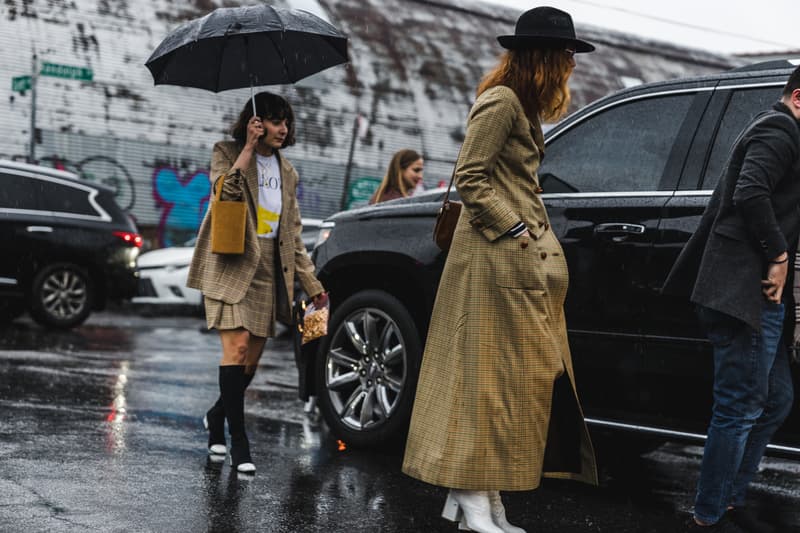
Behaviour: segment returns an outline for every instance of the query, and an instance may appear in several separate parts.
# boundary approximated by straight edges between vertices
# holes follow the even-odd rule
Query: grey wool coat
[[[761,316],[764,299],[761,283],[770,260],[787,250],[789,257],[788,277],[783,294],[785,307],[784,338],[788,344],[793,340],[795,314],[792,290],[795,256],[800,228],[800,126],[787,107],[779,101],[772,110],[761,113],[739,135],[698,227],[680,254],[663,287],[664,294],[680,296],[738,319],[756,331],[761,331]]]
[[[212,192],[208,210],[200,226],[186,286],[198,289],[206,296],[233,305],[242,300],[255,274],[260,256],[260,247],[265,240],[257,237],[258,178],[255,157],[243,173],[244,178],[243,189],[245,200],[248,204],[245,237],[245,252],[240,255],[216,254],[211,251],[211,205],[215,200]],[[299,178],[296,171],[289,161],[278,153],[280,163],[282,187],[282,213],[277,237],[281,272],[276,275],[277,280],[282,275],[286,298],[277,298],[277,319],[290,324],[293,320],[290,306],[294,296],[294,279],[296,274],[306,294],[313,297],[324,290],[314,274],[314,266],[307,253],[301,237],[302,228],[296,193]],[[230,173],[233,165],[242,149],[233,141],[220,141],[213,146],[210,176],[213,185],[221,175]],[[269,239],[264,245],[273,245],[273,240]]]
[[[404,473],[434,485],[471,490],[530,490],[539,486],[542,475],[597,483],[597,476],[592,447],[577,399],[563,307],[568,281],[567,265],[559,243],[550,228],[536,174],[544,144],[540,124],[530,124],[514,91],[499,85],[479,95],[469,115],[465,141],[457,164],[455,181],[463,206],[439,286],[425,348],[403,465]],[[521,220],[534,236],[514,238],[504,234]]]

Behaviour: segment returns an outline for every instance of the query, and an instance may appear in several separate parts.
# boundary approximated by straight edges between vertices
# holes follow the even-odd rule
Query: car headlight
[[[329,237],[335,226],[335,222],[323,222],[320,226],[320,228],[315,245],[314,246],[315,248],[319,246],[326,241]]]

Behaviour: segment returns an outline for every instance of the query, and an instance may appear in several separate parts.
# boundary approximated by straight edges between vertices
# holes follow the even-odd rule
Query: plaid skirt
[[[235,304],[228,304],[222,301],[204,297],[204,303],[208,329],[226,330],[244,328],[253,335],[260,337],[273,337],[275,330],[276,305],[275,290],[276,269],[275,262],[275,239],[260,239],[261,249],[259,264],[249,287],[243,299]]]

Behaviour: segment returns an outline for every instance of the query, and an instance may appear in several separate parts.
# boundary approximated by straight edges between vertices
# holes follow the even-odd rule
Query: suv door
[[[677,191],[665,207],[657,242],[658,277],[664,281],[672,264],[695,229],[718,181],[735,139],[750,120],[761,111],[768,109],[780,98],[781,89],[785,82],[785,78],[776,81],[755,81],[743,85],[740,80],[722,83],[715,91],[703,121],[699,128]],[[653,400],[646,406],[648,417],[663,427],[673,418],[681,418],[686,430],[699,436],[705,435],[711,411],[713,374],[713,357],[711,348],[697,322],[692,304],[684,299],[670,296],[658,296],[651,301],[661,311],[656,323],[659,329],[649,340],[646,364],[642,378],[644,386],[653,391]]]
[[[589,108],[549,136],[539,176],[552,226],[564,249],[570,272],[570,285],[566,303],[567,322],[578,387],[590,423],[604,424],[623,419],[630,421],[636,414],[647,393],[638,383],[643,363],[646,335],[658,313],[649,304],[660,286],[655,275],[654,250],[661,213],[678,182],[692,138],[710,97],[710,88],[687,89],[678,87],[653,93],[631,94],[606,105]]]

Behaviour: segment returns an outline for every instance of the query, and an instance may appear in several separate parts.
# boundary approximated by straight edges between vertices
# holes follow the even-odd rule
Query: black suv
[[[659,291],[675,259],[697,225],[734,140],[751,117],[776,102],[793,66],[786,60],[698,78],[648,84],[615,93],[577,111],[546,134],[546,150],[539,176],[552,226],[565,251],[570,273],[570,286],[565,306],[577,384],[588,424],[593,431],[618,436],[633,433],[653,439],[703,440],[711,410],[712,356],[689,303],[662,295]],[[445,257],[430,239],[443,189],[422,195],[338,214],[325,221],[314,256],[319,278],[329,290],[334,307],[327,338],[307,344],[298,355],[301,396],[316,395],[322,413],[333,432],[354,445],[370,446],[401,438],[409,419],[429,319]],[[796,408],[776,438],[772,450],[800,454],[800,410]],[[374,361],[375,346],[382,357]],[[637,441],[628,435],[620,442]]]
[[[3,245],[3,252],[0,256],[0,322],[9,322],[27,310],[38,323],[52,327],[68,328],[82,323],[93,309],[102,309],[108,299],[123,299],[133,297],[137,284],[136,261],[142,241],[133,222],[114,201],[113,192],[106,187],[77,179],[74,174],[32,165],[0,160],[0,241]]]

